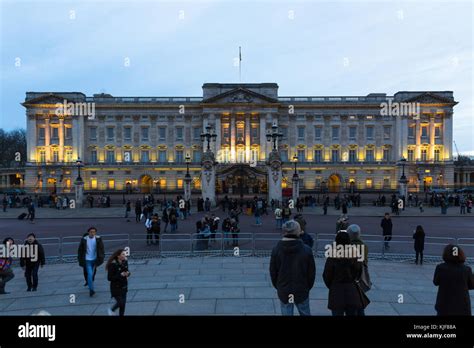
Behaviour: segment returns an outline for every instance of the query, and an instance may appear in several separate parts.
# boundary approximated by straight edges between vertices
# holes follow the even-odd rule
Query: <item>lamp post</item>
[[[207,151],[211,151],[210,147],[210,143],[211,141],[215,142],[217,137],[217,134],[215,134],[211,125],[208,125],[205,127],[206,131],[205,133],[201,133],[200,138],[201,136],[201,141],[203,142],[207,140]]]
[[[191,177],[189,171],[189,165],[191,161],[191,157],[189,153],[187,153],[185,157],[186,164],[187,168],[184,183],[185,183],[184,188],[184,195],[185,201],[186,201],[190,200],[191,196]]]
[[[76,178],[75,185],[75,192],[76,206],[81,209],[83,202],[83,187],[84,183],[82,178],[81,175],[81,167],[83,164],[79,157],[76,162],[76,165],[78,169],[78,177]]]
[[[299,178],[297,170],[297,167],[298,157],[296,153],[295,154],[293,157],[294,167],[294,172],[292,180],[293,182],[293,188],[292,197],[295,204],[299,196]]]
[[[278,130],[278,126],[275,124],[273,124],[272,127],[272,131],[268,131],[266,134],[267,141],[273,141],[273,151],[277,151],[277,141],[283,137],[283,134]]]
[[[399,180],[399,193],[401,197],[403,197],[404,202],[407,196],[407,185],[408,181],[405,175],[405,171],[406,159],[402,157],[399,162],[399,163],[402,167],[402,174]]]

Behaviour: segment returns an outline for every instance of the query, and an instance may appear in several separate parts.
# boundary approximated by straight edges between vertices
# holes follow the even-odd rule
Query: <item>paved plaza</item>
[[[269,276],[269,258],[242,257],[172,258],[129,261],[132,274],[130,280],[126,315],[280,315],[280,308],[276,293],[271,284]],[[15,269],[16,278],[7,285],[7,290],[12,293],[0,296],[0,315],[34,315],[43,310],[53,315],[107,315],[107,307],[112,303],[109,290],[109,286],[103,266],[98,270],[95,284],[97,293],[95,297],[90,298],[83,279],[82,270],[76,263],[47,265],[39,272],[39,287],[36,293],[26,292],[26,284],[20,268]],[[366,310],[367,315],[435,315],[434,305],[437,289],[432,283],[432,279],[435,265],[429,264],[421,266],[409,263],[370,261],[369,266],[374,287],[368,294],[372,302]],[[325,259],[316,259],[317,270],[315,286],[310,293],[310,302],[312,314],[322,316],[330,315],[327,305],[328,291],[323,282],[321,277]],[[471,292],[471,300],[474,305],[474,292]],[[75,296],[75,303],[69,302]]]

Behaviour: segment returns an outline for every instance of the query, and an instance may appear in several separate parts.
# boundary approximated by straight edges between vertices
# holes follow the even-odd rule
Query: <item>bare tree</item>
[[[10,131],[5,131],[4,129],[0,129],[0,167],[14,167],[23,166],[26,161],[26,131],[23,129],[17,129]]]

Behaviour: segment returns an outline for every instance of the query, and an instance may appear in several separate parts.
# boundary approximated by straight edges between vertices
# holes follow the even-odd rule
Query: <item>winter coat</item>
[[[356,259],[340,258],[327,258],[323,274],[323,279],[327,288],[329,289],[328,306],[329,310],[360,309],[364,308],[355,281],[360,278],[362,270],[362,263],[357,261]]]
[[[97,267],[103,264],[105,256],[105,250],[103,241],[101,237],[96,235],[95,237],[96,239],[96,246],[97,256],[95,262],[95,264]],[[85,267],[86,263],[87,241],[88,235],[85,235],[81,240],[78,250],[78,260],[79,264],[81,267]]]
[[[415,251],[420,252],[422,252],[424,249],[425,237],[425,233],[420,231],[413,233],[414,245],[414,247]]]
[[[273,248],[270,263],[270,273],[272,284],[277,290],[278,296],[281,301],[287,305],[291,293],[294,297],[294,303],[300,304],[308,298],[310,289],[314,286],[316,268],[313,254],[311,248],[307,247],[300,239],[296,238],[284,238]]]
[[[121,263],[115,260],[109,265],[107,278],[110,282],[111,297],[118,297],[122,296],[127,293],[128,289],[128,278],[121,275],[122,272],[128,272],[128,263],[126,260]]]
[[[462,315],[471,316],[471,303],[469,294],[469,290],[474,289],[474,276],[470,267],[463,264],[449,262],[445,262],[436,266],[433,281],[434,285],[438,286],[438,290],[435,308],[439,315],[447,316]]]
[[[383,218],[380,225],[381,226],[383,230],[383,234],[384,236],[388,235],[392,235],[392,227],[393,227],[391,219],[387,219]]]
[[[20,258],[20,266],[23,267],[30,267],[35,266],[39,263],[42,267],[45,263],[45,255],[44,250],[41,244],[36,240],[31,244],[30,245],[27,241],[24,245],[32,246],[37,245],[37,260],[33,261],[31,257],[27,258]]]

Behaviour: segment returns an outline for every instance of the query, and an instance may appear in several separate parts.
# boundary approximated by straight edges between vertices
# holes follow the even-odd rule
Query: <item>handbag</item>
[[[355,282],[356,288],[357,289],[361,302],[363,310],[364,309],[369,305],[371,301],[370,300],[365,293],[361,287],[360,283],[357,279]]]
[[[359,285],[361,289],[365,292],[369,291],[370,290],[372,286],[372,282],[371,282],[369,273],[368,268],[368,266],[364,263],[362,266],[362,270],[360,279],[359,280]]]

